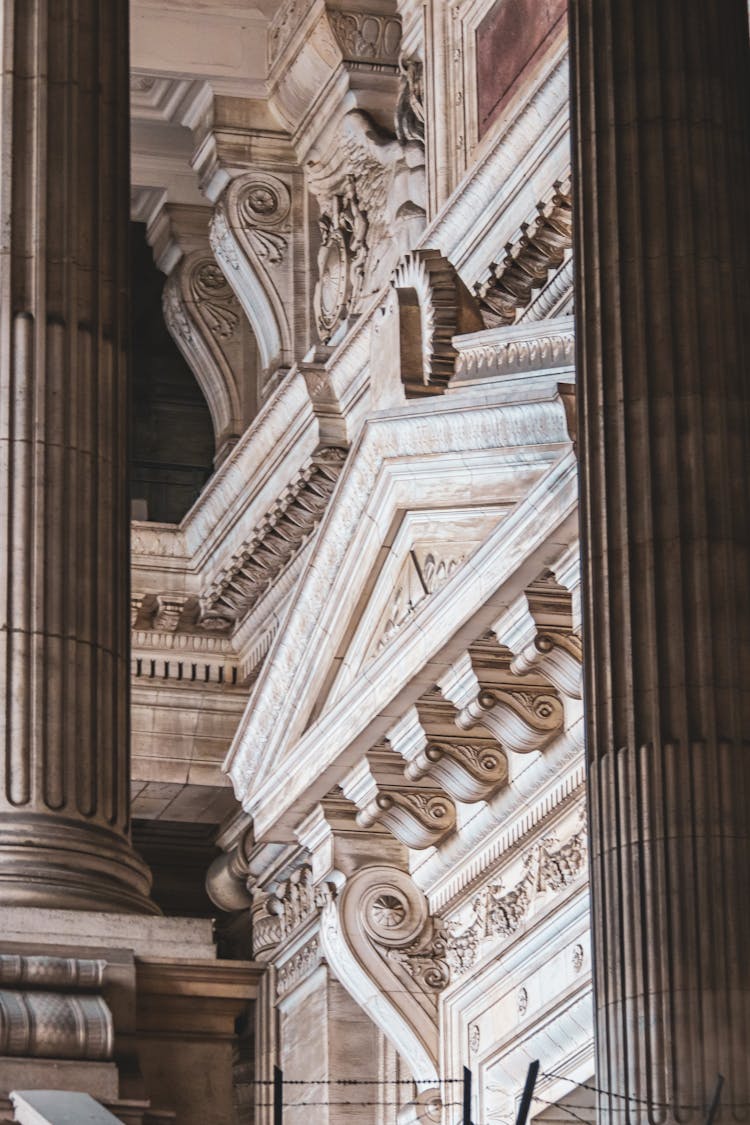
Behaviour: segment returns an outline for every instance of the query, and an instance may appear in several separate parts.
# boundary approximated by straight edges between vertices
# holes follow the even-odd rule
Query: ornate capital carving
[[[265,959],[273,955],[292,937],[300,932],[310,923],[317,920],[324,906],[335,894],[335,889],[327,883],[314,884],[311,867],[307,864],[302,864],[270,894],[257,894],[253,911],[253,955]]]

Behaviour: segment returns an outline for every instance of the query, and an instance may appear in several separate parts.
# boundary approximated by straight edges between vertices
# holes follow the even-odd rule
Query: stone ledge
[[[117,1099],[119,1092],[119,1082],[117,1066],[112,1062],[93,1062],[15,1057],[0,1057],[0,1090],[41,1088],[62,1091],[86,1091],[96,1098],[111,1101]]]
[[[42,945],[80,945],[131,950],[136,957],[160,957],[216,960],[211,919],[180,918],[23,907],[6,907],[3,911],[3,941],[29,945],[29,935],[34,935],[34,951],[42,951]]]

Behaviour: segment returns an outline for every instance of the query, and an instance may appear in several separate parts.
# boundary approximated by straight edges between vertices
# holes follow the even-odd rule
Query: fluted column
[[[149,875],[129,843],[128,676],[128,514],[127,510],[129,125],[127,0],[0,0],[2,178],[0,182],[0,758],[0,904],[155,911],[148,899]]]
[[[585,691],[590,784],[598,1085],[613,1094],[600,1100],[600,1120],[702,1122],[719,1072],[725,1076],[721,1120],[746,1119],[750,1097],[750,748],[750,625],[748,549],[748,324],[750,95],[746,0],[570,0],[577,271],[576,294],[584,614]]]

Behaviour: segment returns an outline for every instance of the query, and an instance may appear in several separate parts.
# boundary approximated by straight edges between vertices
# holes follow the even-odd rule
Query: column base
[[[160,910],[150,899],[151,876],[147,866],[134,850],[129,840],[118,832],[103,826],[46,814],[23,813],[18,812],[0,814],[0,907],[16,906],[101,911],[118,913],[161,914]]]

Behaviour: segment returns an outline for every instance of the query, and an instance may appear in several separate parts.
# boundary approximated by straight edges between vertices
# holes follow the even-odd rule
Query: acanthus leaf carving
[[[258,905],[253,914],[253,952],[256,957],[274,952],[312,921],[318,918],[325,906],[335,895],[335,889],[327,883],[315,885],[312,878],[312,870],[308,864],[302,864],[273,893],[259,899]]]
[[[257,340],[267,385],[277,367],[290,364],[293,358],[294,317],[293,204],[293,184],[262,169],[255,168],[232,179],[215,208],[210,231],[211,242],[218,260],[224,264],[230,283],[252,326]]]
[[[181,259],[166,281],[162,301],[165,323],[200,385],[210,410],[218,455],[233,443],[244,427],[242,396],[239,381],[242,365],[244,334],[242,330],[240,306],[215,259],[207,250],[195,250]]]
[[[429,776],[439,783],[456,799],[470,803],[488,799],[507,781],[508,771],[506,757],[495,741],[480,741],[472,742],[444,739],[427,742],[424,747],[405,767],[405,776],[414,779]]]
[[[213,260],[203,260],[190,274],[190,287],[191,295],[210,331],[223,340],[231,339],[239,323],[239,305],[221,270]]]
[[[463,975],[472,968],[479,956],[483,943],[510,938],[518,931],[527,919],[538,896],[559,893],[576,881],[587,868],[587,841],[585,825],[581,825],[562,845],[558,844],[553,836],[547,837],[523,856],[524,875],[511,889],[506,889],[502,881],[490,882],[472,899],[469,924],[457,922],[448,923],[446,956],[455,977]]]

